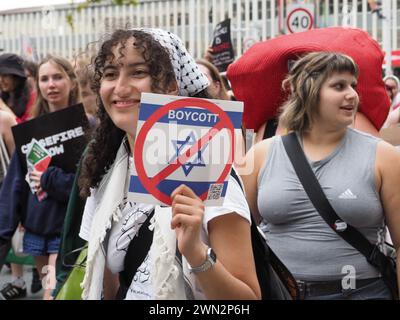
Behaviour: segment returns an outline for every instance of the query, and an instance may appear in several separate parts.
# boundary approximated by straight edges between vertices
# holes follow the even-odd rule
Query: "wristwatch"
[[[188,263],[188,270],[193,273],[200,273],[205,271],[212,267],[216,262],[216,260],[217,258],[215,253],[211,247],[210,246],[207,250],[206,254],[206,258],[205,262],[201,265],[196,267],[191,267]]]

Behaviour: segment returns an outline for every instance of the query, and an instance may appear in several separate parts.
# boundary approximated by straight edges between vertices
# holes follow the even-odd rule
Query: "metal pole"
[[[382,15],[383,13],[382,25],[383,49],[385,53],[385,75],[389,75],[393,74],[392,65],[392,57],[391,34],[391,1],[382,1]]]

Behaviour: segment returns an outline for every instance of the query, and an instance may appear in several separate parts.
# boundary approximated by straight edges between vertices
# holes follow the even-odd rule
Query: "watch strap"
[[[188,264],[188,270],[193,273],[200,273],[205,271],[211,268],[216,262],[216,255],[212,248],[210,247],[208,247],[206,255],[206,259],[202,265],[195,267],[190,266],[190,264]]]

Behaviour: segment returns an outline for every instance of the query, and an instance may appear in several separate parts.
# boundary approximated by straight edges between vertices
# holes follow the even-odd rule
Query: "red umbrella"
[[[333,27],[309,30],[301,33],[286,35],[255,44],[240,58],[228,67],[227,76],[231,83],[232,88],[236,98],[245,103],[243,120],[247,128],[251,128],[257,131],[260,126],[268,120],[276,117],[277,111],[286,98],[286,93],[281,89],[281,84],[288,71],[288,64],[291,60],[295,60],[306,53],[316,51],[332,51],[344,53],[352,57],[359,66],[360,72],[357,88],[360,98],[360,105],[359,109],[379,131],[386,118],[389,110],[390,104],[382,79],[382,66],[384,55],[378,43],[370,37],[368,33],[360,29]]]

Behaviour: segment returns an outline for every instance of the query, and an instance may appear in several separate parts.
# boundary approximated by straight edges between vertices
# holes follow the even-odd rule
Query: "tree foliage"
[[[78,4],[74,9],[78,12],[80,12],[85,9],[91,6],[91,5],[102,4],[108,4],[120,6],[127,5],[138,5],[139,1],[140,0],[107,0],[85,0],[85,1]],[[66,19],[68,24],[74,31],[74,23],[73,12],[71,12],[67,14]],[[74,1],[72,0],[71,3],[74,4]]]

